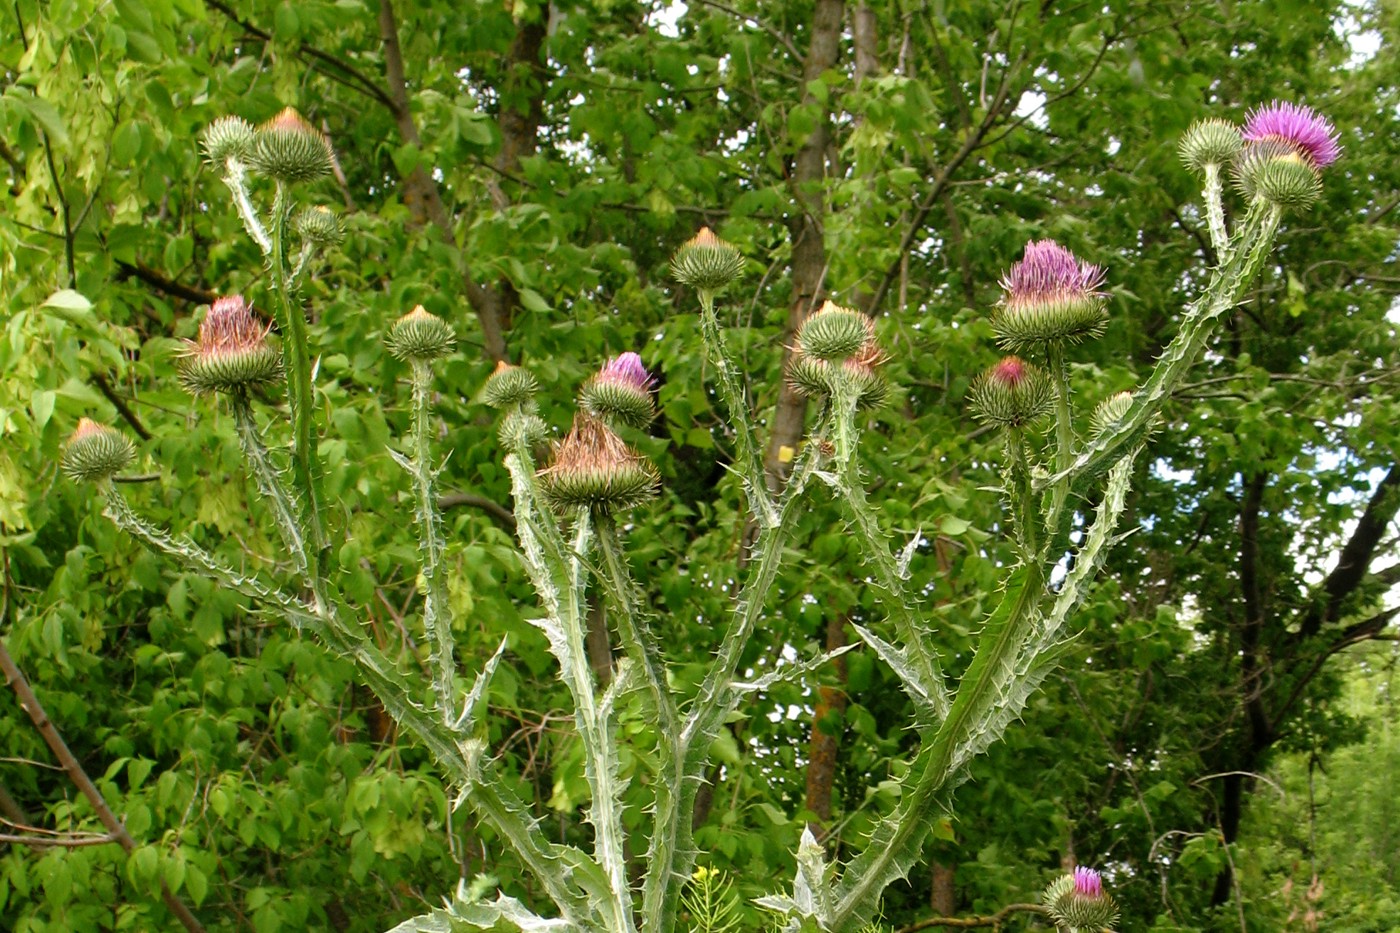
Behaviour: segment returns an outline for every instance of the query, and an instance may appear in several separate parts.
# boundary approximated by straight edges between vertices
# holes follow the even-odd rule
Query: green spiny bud
[[[885,402],[889,395],[889,385],[877,368],[886,359],[878,344],[871,340],[858,353],[839,362],[832,362],[808,355],[799,347],[790,357],[787,370],[787,382],[797,392],[806,397],[826,397],[836,395],[841,388],[849,387],[856,399],[858,409],[868,409],[877,407]]]
[[[548,428],[543,419],[533,412],[517,409],[506,414],[498,430],[498,438],[502,446],[509,451],[525,450],[532,452],[544,445],[549,435]]]
[[[133,445],[125,436],[111,427],[97,423],[87,418],[81,418],[77,427],[67,442],[61,457],[60,468],[70,479],[80,482],[87,481],[100,482],[108,479],[128,466],[135,458],[136,453]]]
[[[693,238],[680,247],[672,261],[672,273],[677,280],[700,291],[717,291],[736,279],[742,272],[744,264],[743,257],[733,245],[717,237],[706,226]]]
[[[225,116],[216,120],[206,128],[201,138],[203,148],[210,163],[217,166],[223,166],[230,158],[245,163],[253,150],[255,133],[252,125],[238,116]]]
[[[337,246],[344,240],[343,227],[337,215],[327,207],[318,205],[306,208],[299,213],[296,220],[296,229],[301,238],[315,246],[323,248]]]
[[[796,336],[798,345],[804,354],[826,361],[834,361],[857,355],[874,337],[874,323],[872,319],[857,310],[840,307],[827,300],[817,311],[808,316],[798,329]]]
[[[455,333],[448,324],[419,305],[396,321],[385,338],[385,342],[391,354],[398,359],[411,362],[430,362],[451,353],[455,342]]]
[[[201,323],[197,340],[186,342],[177,366],[181,384],[193,394],[246,392],[251,387],[276,380],[281,374],[281,355],[267,340],[271,325],[261,322],[238,294],[217,299]]]
[[[563,441],[556,445],[552,462],[538,474],[546,496],[557,508],[567,511],[586,509],[604,513],[631,509],[655,495],[658,479],[656,469],[638,453],[629,447],[599,419],[581,412],[576,417],[572,428]]]
[[[612,420],[639,429],[647,427],[655,417],[656,411],[650,390],[654,381],[643,365],[639,355],[633,352],[626,352],[608,361],[600,371],[586,382],[580,391],[580,408],[605,420]]]
[[[1232,173],[1236,186],[1249,199],[1261,198],[1281,207],[1302,210],[1312,205],[1321,194],[1321,179],[1318,170],[1293,147],[1282,141],[1267,140],[1250,144],[1243,148],[1234,162]]]
[[[1208,165],[1220,166],[1230,164],[1242,147],[1243,142],[1239,128],[1227,121],[1215,117],[1199,121],[1190,127],[1180,140],[1179,151],[1184,164],[1193,172],[1203,175]]]
[[[529,371],[501,360],[484,386],[482,392],[482,400],[489,406],[500,409],[524,405],[531,401],[538,388],[535,378]]]
[[[1015,356],[1008,356],[992,367],[975,381],[969,391],[975,416],[986,422],[1005,427],[1021,427],[1037,419],[1049,411],[1052,403],[1052,393],[1049,380],[1041,370]]]
[[[311,181],[330,173],[332,168],[332,150],[326,137],[307,122],[294,108],[288,107],[270,120],[258,127],[248,161],[252,168],[261,174],[287,184]]]

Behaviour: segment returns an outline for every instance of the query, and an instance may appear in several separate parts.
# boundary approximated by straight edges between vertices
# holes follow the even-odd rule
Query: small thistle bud
[[[87,481],[100,482],[108,479],[128,466],[135,458],[136,453],[133,445],[125,436],[111,427],[97,423],[87,418],[81,418],[77,427],[67,442],[61,457],[60,468],[70,479],[80,482]]]
[[[1216,118],[1197,121],[1182,137],[1179,147],[1180,155],[1187,168],[1198,174],[1204,174],[1207,165],[1221,166],[1229,164],[1242,147],[1243,142],[1239,128],[1227,121]]]
[[[1292,148],[1312,169],[1319,170],[1337,161],[1341,151],[1333,124],[1308,107],[1276,100],[1269,105],[1257,108],[1248,115],[1243,133],[1245,143],[1277,142]]]
[[[743,257],[733,245],[717,237],[708,227],[703,227],[696,236],[682,245],[672,259],[672,273],[677,280],[700,291],[716,292],[737,278],[742,272],[744,264]]]
[[[1115,394],[1102,401],[1095,409],[1091,417],[1091,434],[1096,437],[1105,434],[1115,426],[1126,414],[1132,405],[1134,398],[1133,393],[1124,391]]]
[[[888,358],[874,337],[872,328],[871,336],[856,354],[845,359],[841,364],[842,377],[855,388],[858,409],[873,409],[884,403],[889,395],[889,384],[877,368]]]
[[[798,345],[804,354],[822,360],[833,361],[856,355],[874,338],[874,321],[860,311],[838,306],[828,300],[815,312],[808,316],[799,328],[796,335]]]
[[[974,413],[980,420],[1005,427],[1022,427],[1048,412],[1052,403],[1052,393],[1049,380],[1040,369],[1014,356],[1007,356],[972,383],[970,394]]]
[[[391,354],[397,359],[408,362],[430,362],[451,353],[455,342],[455,333],[448,324],[419,305],[396,321],[385,338],[385,342]]]
[[[1062,876],[1048,886],[1043,894],[1043,901],[1056,923],[1074,930],[1099,931],[1111,928],[1117,922],[1118,910],[1113,898],[1104,891],[1100,874],[1092,869],[1078,867],[1073,873]]]
[[[655,407],[650,391],[654,381],[643,365],[639,355],[633,352],[626,352],[608,361],[599,372],[585,383],[580,392],[580,406],[589,413],[605,420],[613,420],[637,429],[644,429],[655,418]]]
[[[531,401],[538,388],[535,378],[528,370],[500,361],[484,386],[482,392],[482,400],[489,406],[500,409],[524,405]]]
[[[302,210],[296,218],[296,228],[299,235],[303,240],[321,248],[337,246],[344,240],[344,231],[338,216],[327,207],[317,205]]]
[[[581,411],[576,417],[572,428],[563,441],[556,445],[552,463],[538,473],[546,496],[557,508],[568,511],[586,509],[603,513],[633,508],[654,495],[659,478],[653,466],[627,445],[599,419]]]
[[[498,438],[502,446],[509,451],[527,450],[532,452],[543,445],[548,438],[548,429],[546,423],[536,414],[518,409],[508,413],[502,420],[498,433]]]
[[[223,166],[230,158],[245,163],[251,154],[254,144],[255,132],[251,124],[237,116],[225,116],[216,120],[206,128],[200,139],[207,158],[210,163],[217,166]]]
[[[1318,170],[1296,148],[1278,140],[1266,140],[1247,144],[1237,157],[1232,168],[1235,184],[1244,195],[1250,199],[1261,198],[1280,207],[1301,210],[1311,206],[1321,194],[1321,179]]]
[[[1106,326],[1106,294],[1098,290],[1105,278],[1102,267],[1078,260],[1073,253],[1051,240],[1028,242],[1021,261],[1014,264],[1001,282],[1005,294],[993,316],[993,326],[999,345],[1012,352],[1025,352],[1040,349],[1051,343],[1075,342],[1100,335]]]
[[[181,384],[193,394],[245,392],[250,387],[276,380],[281,374],[281,355],[267,340],[271,325],[258,319],[240,296],[230,295],[216,300],[200,324],[197,340],[186,341],[177,366]]]
[[[259,173],[287,184],[311,181],[330,173],[332,164],[332,150],[326,137],[306,121],[294,108],[288,107],[257,129],[252,150],[248,159],[250,165]]]

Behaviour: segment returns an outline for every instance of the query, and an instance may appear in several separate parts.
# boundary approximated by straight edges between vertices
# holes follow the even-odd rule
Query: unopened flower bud
[[[1073,253],[1051,240],[1028,242],[1022,260],[1014,264],[1001,282],[1005,295],[993,315],[993,327],[1000,345],[1011,352],[1036,351],[1052,343],[1075,342],[1100,335],[1106,326],[1106,294],[1098,290],[1105,278],[1102,267],[1078,260]]]
[[[482,392],[482,400],[489,406],[500,409],[524,405],[531,401],[538,388],[535,378],[528,370],[512,365],[502,360],[498,364],[484,386]]]
[[[1048,886],[1043,894],[1043,901],[1057,924],[1076,930],[1099,932],[1110,928],[1117,922],[1118,912],[1114,899],[1103,890],[1101,877],[1098,872],[1088,868],[1078,867],[1073,873],[1062,876]]]
[[[294,108],[288,107],[257,129],[252,150],[248,159],[250,165],[259,173],[287,184],[310,181],[330,173],[332,166],[332,150],[325,136],[306,121]]]
[[[655,407],[650,391],[655,381],[644,367],[639,355],[633,352],[626,352],[608,361],[599,372],[588,380],[580,391],[580,406],[586,411],[605,420],[613,420],[637,429],[645,428],[655,417]]]
[[[798,329],[796,336],[798,345],[804,354],[822,360],[833,361],[856,355],[874,338],[874,321],[860,311],[838,306],[827,300],[818,310],[807,317]]]
[[[67,476],[75,481],[103,481],[126,468],[135,458],[135,449],[131,442],[117,430],[83,417],[67,442],[61,457],[60,467]]]
[[[230,158],[245,163],[251,154],[254,144],[255,132],[251,124],[237,116],[225,116],[216,120],[207,127],[201,137],[201,142],[209,163],[222,167]]]
[[[1181,138],[1179,149],[1182,160],[1189,169],[1201,175],[1208,165],[1220,166],[1229,165],[1244,143],[1239,128],[1227,121],[1215,118],[1198,121]]]
[[[547,426],[543,420],[533,412],[517,409],[510,412],[504,417],[498,430],[498,438],[502,446],[509,451],[525,450],[533,452],[544,444],[549,434]]]
[[[848,388],[856,399],[858,409],[876,408],[889,397],[889,384],[877,369],[887,358],[873,336],[855,353],[836,363],[806,354],[800,344],[790,358],[787,370],[788,383],[800,394],[809,397],[835,396],[842,388]]]
[[[1008,356],[992,367],[975,381],[969,391],[975,416],[986,422],[1005,427],[1021,427],[1037,419],[1049,411],[1052,403],[1052,392],[1049,379],[1039,368],[1014,356]]]
[[[672,273],[677,280],[700,291],[717,291],[736,279],[742,272],[744,264],[743,257],[733,245],[717,237],[706,226],[693,238],[680,247],[672,261]]]
[[[448,324],[419,305],[396,321],[385,338],[385,342],[390,352],[395,358],[408,362],[430,362],[451,353],[455,342],[455,333]]]
[[[254,386],[276,380],[281,375],[281,356],[267,339],[271,325],[258,319],[240,296],[233,295],[216,299],[201,323],[196,341],[186,341],[177,365],[181,384],[193,394],[244,392]]]
[[[538,474],[545,494],[556,507],[568,511],[586,509],[599,512],[611,512],[633,508],[654,495],[658,482],[657,471],[644,457],[629,447],[600,420],[584,412],[579,412],[567,437],[556,446],[552,462]]]
[[[338,245],[344,240],[344,231],[340,220],[336,214],[325,206],[317,205],[306,208],[299,213],[296,220],[296,229],[301,238],[315,246],[323,248]]]
[[[1301,210],[1311,206],[1321,194],[1321,179],[1318,170],[1297,148],[1281,141],[1271,139],[1247,144],[1234,161],[1232,172],[1236,186],[1248,199],[1261,198],[1280,207]]]

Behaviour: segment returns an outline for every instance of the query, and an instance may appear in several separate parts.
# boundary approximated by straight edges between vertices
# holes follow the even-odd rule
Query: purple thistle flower
[[[1090,868],[1078,867],[1073,872],[1075,894],[1079,896],[1089,898],[1099,898],[1103,896],[1102,880],[1100,873]]]
[[[999,283],[1006,292],[1005,301],[1008,305],[1034,304],[1049,301],[1092,297],[1102,295],[1097,290],[1104,280],[1104,270],[1099,266],[1078,260],[1073,253],[1049,239],[1028,242],[1022,260],[1014,264]]]
[[[1315,168],[1320,169],[1336,161],[1341,151],[1333,124],[1306,106],[1276,100],[1267,106],[1259,107],[1249,114],[1243,133],[1244,140],[1251,143],[1271,140],[1283,142],[1293,148]]]
[[[621,354],[608,361],[598,373],[598,380],[624,383],[641,391],[647,391],[654,385],[654,380],[645,368],[638,353],[628,351]]]

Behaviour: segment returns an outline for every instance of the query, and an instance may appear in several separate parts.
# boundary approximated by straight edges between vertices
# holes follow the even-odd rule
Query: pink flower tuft
[[[1001,282],[1007,304],[1035,303],[1076,298],[1084,298],[1101,294],[1097,290],[1104,282],[1104,270],[1099,266],[1078,260],[1073,253],[1051,240],[1028,241],[1022,260],[1013,265]]]
[[[599,372],[598,379],[604,381],[610,381],[623,383],[642,391],[647,391],[654,385],[654,380],[645,368],[638,353],[628,351],[621,354],[608,361]]]
[[[1103,896],[1102,880],[1100,873],[1090,868],[1078,867],[1073,872],[1075,893],[1081,897],[1098,898]]]
[[[1308,107],[1276,100],[1267,106],[1257,108],[1249,114],[1242,136],[1246,142],[1279,141],[1291,146],[1315,168],[1322,168],[1336,161],[1341,152],[1336,131],[1332,123]]]
[[[216,299],[200,325],[198,340],[186,342],[186,355],[213,355],[243,352],[261,348],[271,328],[271,323],[265,324],[259,321],[240,295],[231,295]]]
[[[1015,388],[1027,380],[1030,374],[1024,361],[1015,356],[1008,356],[999,361],[991,370],[989,378],[1011,388]]]

